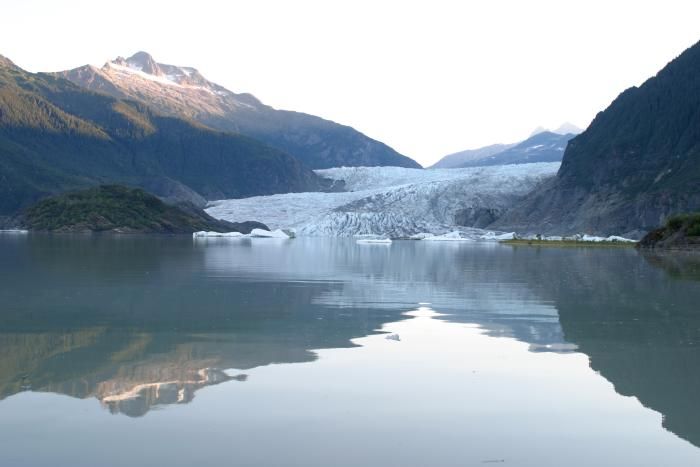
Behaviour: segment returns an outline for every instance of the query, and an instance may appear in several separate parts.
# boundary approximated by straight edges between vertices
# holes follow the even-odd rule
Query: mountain
[[[533,130],[529,137],[531,137],[544,132],[548,132],[555,133],[561,135],[571,134],[575,135],[580,134],[583,130],[573,124],[569,122],[565,122],[555,129],[551,130],[541,126],[539,126]]]
[[[117,98],[126,98],[142,102],[167,115],[187,117],[215,129],[238,133],[257,139],[292,155],[313,169],[343,166],[385,166],[420,167],[415,161],[349,127],[303,113],[275,109],[262,103],[251,94],[238,94],[208,80],[195,69],[158,63],[147,53],[139,52],[128,58],[117,57],[100,68],[89,65],[59,73],[64,77],[84,88],[108,94]]]
[[[80,191],[66,193],[45,199],[28,209],[24,219],[25,226],[32,230],[59,232],[110,232],[133,233],[162,233],[166,234],[189,233],[203,230],[222,232],[237,231],[248,234],[253,228],[267,228],[263,224],[252,222],[235,224],[215,219],[191,205],[181,207],[169,205],[142,190],[116,185],[104,185]]]
[[[542,126],[538,126],[532,131],[528,137],[529,138],[534,136],[540,133],[547,131],[549,131],[548,129]]]
[[[518,163],[561,161],[567,141],[583,131],[574,125],[568,122],[553,130],[548,130],[543,127],[536,128],[527,139],[519,143],[507,144],[495,144],[476,149],[462,151],[445,156],[429,168],[448,168],[469,167],[487,165],[498,165]]]
[[[204,200],[320,189],[328,184],[291,156],[247,137],[212,130],[197,123],[180,118],[162,116],[143,104],[88,91],[66,80],[51,74],[30,74],[3,58],[0,62],[0,217],[13,215],[45,196],[106,183],[118,183],[141,187],[159,196],[202,204]]]
[[[583,132],[583,130],[575,125],[569,122],[565,122],[557,128],[551,131],[561,135],[570,134],[577,135]]]
[[[465,150],[445,156],[436,163],[430,167],[431,169],[456,168],[463,166],[463,164],[474,162],[499,153],[514,146],[516,144],[495,144],[476,149]]]
[[[459,167],[470,167],[499,165],[522,164],[537,162],[557,162],[561,160],[568,142],[574,135],[570,134],[562,135],[547,131],[544,131],[534,135],[523,141],[505,150],[489,156],[474,160],[462,163]]]
[[[613,234],[628,234],[637,236],[658,226],[671,214],[700,210],[700,42],[687,50],[639,87],[629,88],[618,96],[607,109],[597,115],[587,130],[570,141],[557,177],[541,187],[497,222],[493,227],[545,233],[562,233],[585,232],[604,235]]]

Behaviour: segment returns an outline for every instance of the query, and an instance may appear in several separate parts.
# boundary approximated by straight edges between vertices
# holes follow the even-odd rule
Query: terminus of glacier
[[[264,223],[273,229],[295,229],[297,236],[347,236],[371,234],[388,236],[393,238],[406,237],[424,232],[438,235],[457,230],[470,230],[485,227],[518,201],[543,180],[556,174],[560,163],[535,163],[529,164],[471,168],[426,170],[391,167],[344,167],[315,171],[321,176],[336,180],[344,180],[347,191],[339,193],[293,193],[237,199],[213,201],[206,210],[213,217],[235,222],[253,219]]]

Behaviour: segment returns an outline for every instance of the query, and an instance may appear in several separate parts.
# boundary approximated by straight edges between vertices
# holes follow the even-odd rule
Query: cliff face
[[[700,42],[686,51],[638,88],[634,87],[621,93],[606,110],[598,114],[587,130],[569,142],[557,178],[542,186],[492,226],[497,228],[548,233],[565,233],[585,232],[599,234],[629,234],[637,237],[661,224],[671,214],[700,209]]]

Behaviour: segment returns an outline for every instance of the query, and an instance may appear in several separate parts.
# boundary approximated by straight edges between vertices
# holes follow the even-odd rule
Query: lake
[[[685,254],[643,255],[631,248],[571,248],[512,246],[489,243],[396,241],[391,245],[359,245],[350,239],[239,240],[175,237],[0,235],[0,466],[179,466],[202,465],[278,466],[452,466],[489,465],[540,466],[700,466],[700,259]]]

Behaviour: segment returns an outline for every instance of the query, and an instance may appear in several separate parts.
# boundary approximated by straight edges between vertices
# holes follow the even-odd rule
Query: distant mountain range
[[[382,166],[421,167],[418,163],[378,141],[374,140],[351,128],[315,116],[297,112],[278,110],[266,105],[250,94],[238,94],[208,80],[194,68],[157,63],[149,53],[139,52],[128,58],[120,57],[106,63],[101,69],[90,65],[58,73],[63,77],[86,89],[104,93],[120,99],[130,99],[145,104],[166,115],[189,118],[214,129],[246,135],[292,155],[309,167],[315,169],[343,166]]]
[[[516,143],[511,144],[495,144],[476,149],[465,150],[445,156],[429,168],[433,169],[452,168],[458,168],[462,167],[466,164],[480,160],[502,152],[516,145]]]
[[[540,162],[556,162],[561,161],[568,141],[576,135],[570,134],[566,134],[562,135],[547,131],[544,131],[528,138],[524,141],[495,154],[476,160],[464,163],[459,167],[468,167],[498,165],[521,164]]]
[[[561,160],[568,141],[582,130],[569,123],[565,123],[554,131],[550,131],[540,127],[534,131],[530,137],[520,143],[506,144],[496,144],[476,149],[467,150],[445,156],[430,168],[457,168],[481,166],[516,164],[539,162],[555,162]]]
[[[637,236],[662,224],[667,216],[679,212],[700,210],[700,41],[687,50],[639,87],[632,87],[620,94],[605,111],[598,114],[586,131],[570,141],[556,178],[542,186],[498,221],[494,227],[546,233],[588,232],[601,234],[626,233]]]
[[[8,59],[0,56],[0,217],[12,216],[37,200],[48,195],[104,183],[121,183],[143,188],[165,199],[185,200],[201,205],[206,200],[286,192],[324,189],[329,185],[294,157],[248,137],[213,130],[191,120],[161,114],[140,102],[124,100],[87,90],[54,74],[32,74],[17,67]]]

